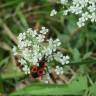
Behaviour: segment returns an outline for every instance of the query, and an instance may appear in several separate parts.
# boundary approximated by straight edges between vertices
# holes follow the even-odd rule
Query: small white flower
[[[79,17],[79,21],[77,23],[78,26],[81,27],[85,25],[85,19],[81,17],[80,19]]]
[[[41,60],[42,58],[42,54],[40,52],[38,55],[38,60]]]
[[[64,15],[68,15],[68,10],[64,10],[63,16]]]
[[[24,33],[20,33],[18,37],[17,37],[19,41],[24,40],[25,40],[26,36],[25,31]]]
[[[89,5],[88,9],[91,13],[92,12],[96,11],[96,5],[94,3],[91,5]]]
[[[31,46],[31,41],[27,40],[25,40],[26,47],[27,45],[28,47]]]
[[[29,61],[31,57],[31,53],[32,54],[28,48],[24,48],[26,49],[22,50],[21,55],[23,58]]]
[[[57,47],[61,45],[61,43],[59,39],[57,38],[58,39],[54,40],[53,44],[54,42],[54,46],[55,44]]]
[[[52,55],[51,54],[48,58],[48,62],[53,61],[54,60]]]
[[[40,31],[40,33],[45,34],[49,31],[49,30],[44,27],[42,27]]]
[[[39,49],[40,51],[40,46],[38,44],[34,44],[33,47],[34,53],[38,53]]]
[[[50,47],[46,49],[45,55],[47,56],[52,54],[52,49]]]
[[[69,62],[69,58],[70,60],[69,56],[63,56],[60,61],[62,65],[70,63]]]
[[[37,34],[37,31],[35,30],[31,33],[34,38]]]
[[[23,41],[18,41],[19,45],[18,43],[18,48],[23,49],[27,47],[27,42]]]
[[[96,13],[92,13],[89,17],[91,20],[91,22],[96,22]]]
[[[53,9],[50,14],[50,16],[53,16],[57,14],[57,11],[54,9]]]
[[[58,52],[54,54],[54,59],[59,62],[60,62],[60,61],[63,56],[64,55],[60,52]]]
[[[30,74],[30,70],[28,66],[26,64],[22,69],[25,73],[26,74]]]
[[[32,58],[33,66],[35,64],[36,66],[38,61],[37,57],[34,56],[34,58]]]
[[[56,67],[55,71],[57,75],[61,75],[65,72],[63,72],[63,68],[59,66],[56,66]]]
[[[26,66],[27,62],[23,59],[21,58],[18,62],[23,65],[25,64]]]
[[[78,14],[82,13],[82,8],[77,6],[80,6],[78,5],[74,6],[70,6],[70,8],[68,10],[69,13],[71,11],[73,13]]]
[[[18,54],[17,51],[17,49],[15,45],[12,50],[14,56]]]
[[[44,35],[39,34],[38,37],[36,37],[39,42],[43,42],[45,37]]]
[[[29,35],[30,36],[35,37],[37,35],[37,31],[36,30],[32,30],[32,28],[28,28],[27,31],[27,32]]]
[[[53,42],[54,42],[52,38],[51,37],[48,41],[48,46],[47,51],[50,55],[52,52],[52,51],[56,49],[56,45],[54,49],[54,45]]]
[[[33,33],[33,32],[32,28],[28,28],[26,32],[29,34]]]
[[[88,20],[89,16],[89,14],[90,13],[86,12],[82,14],[82,18],[85,20],[82,21],[84,21]]]

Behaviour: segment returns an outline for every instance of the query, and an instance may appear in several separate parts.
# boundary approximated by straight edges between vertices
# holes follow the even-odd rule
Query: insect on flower
[[[32,66],[30,70],[31,77],[34,79],[35,78],[42,77],[45,71],[46,66],[47,62],[48,61],[44,58],[41,58],[43,59],[38,62],[39,63],[38,67],[37,65]]]
[[[29,75],[31,78],[36,79],[41,78],[42,80],[43,75],[47,73],[46,70],[50,63],[54,61],[55,60],[57,62],[61,63],[63,65],[67,63],[65,62],[69,63],[69,58],[65,58],[61,52],[58,53],[57,51],[58,48],[61,44],[60,40],[58,38],[54,39],[51,38],[46,38],[46,32],[47,33],[48,31],[49,30],[44,27],[42,27],[39,32],[38,34],[37,30],[33,30],[32,28],[27,29],[27,31],[19,34],[18,39],[18,45],[16,48],[14,45],[13,50],[13,55],[16,57],[17,65],[21,70],[22,71],[27,75]],[[45,37],[46,39],[45,41]]]

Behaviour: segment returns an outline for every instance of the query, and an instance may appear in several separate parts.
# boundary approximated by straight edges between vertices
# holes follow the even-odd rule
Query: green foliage
[[[96,84],[92,85],[89,89],[90,93],[90,95],[96,96]]]
[[[86,76],[80,76],[78,77],[72,82],[68,85],[57,85],[51,84],[53,85],[48,84],[44,85],[46,84],[32,84],[32,85],[25,88],[21,90],[16,91],[16,92],[11,94],[10,96],[14,96],[19,95],[17,96],[30,95],[43,95],[41,96],[45,95],[43,96],[50,95],[54,95],[52,96],[57,95],[71,95],[78,96],[83,94],[84,92],[84,90],[86,90],[88,86],[87,81],[87,80]]]
[[[56,4],[56,0],[0,0],[0,93],[10,94],[10,96],[16,96],[20,95],[21,96],[30,94],[33,95],[56,95],[83,96],[96,96],[96,68],[96,24],[92,24],[88,22],[88,24],[80,29],[78,28],[76,24],[77,18],[76,16],[61,16],[62,12],[59,12],[58,16],[50,17],[50,13],[51,9],[58,7],[62,5]],[[26,86],[25,88],[18,90],[11,91],[11,87],[15,89],[16,85],[19,88],[16,84],[22,80],[22,78],[28,78],[16,67],[16,63],[12,57],[12,49],[13,45],[16,45],[16,36],[20,33],[18,32],[23,32],[26,28],[30,27],[35,28],[40,28],[40,26],[45,26],[49,28],[50,32],[48,35],[50,38],[50,35],[54,37],[52,38],[59,37],[62,43],[61,49],[60,50],[65,53],[69,54],[71,58],[71,62],[68,66],[73,70],[76,75],[75,77],[70,83],[62,85],[53,84],[53,85],[47,84],[49,85],[39,84],[35,84],[32,82],[31,86]],[[72,71],[68,73],[72,74]],[[67,71],[64,72],[67,73]]]

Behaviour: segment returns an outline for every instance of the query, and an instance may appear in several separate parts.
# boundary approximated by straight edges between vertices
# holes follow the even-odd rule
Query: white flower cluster
[[[54,56],[55,60],[59,61],[62,65],[70,63],[69,62],[70,57],[68,55],[66,56],[62,56],[64,55],[60,52],[57,52]],[[57,65],[55,71],[57,75],[62,75],[63,73],[63,67]]]
[[[57,66],[56,67],[55,71],[57,75],[62,75],[63,73],[63,67]]]
[[[55,60],[63,65],[66,64],[70,63],[69,62],[69,56],[62,56],[64,55],[60,52],[57,52],[57,49],[61,44],[60,40],[58,38],[54,40],[52,38],[48,39],[46,38],[46,34],[48,31],[49,30],[44,27],[43,26],[39,32],[36,32],[38,31],[31,29],[33,28],[30,28],[25,32],[19,34],[18,39],[18,45],[17,49],[15,46],[13,49],[14,53],[13,51],[14,55],[15,55],[20,57],[19,62],[24,66],[22,70],[27,74],[31,73],[30,72],[30,68],[33,64],[34,65],[38,66],[40,64],[38,63],[44,56],[47,60],[47,62],[49,62],[53,60]]]
[[[57,11],[54,9],[53,9],[50,14],[50,16],[53,16],[57,14]]]
[[[70,13],[74,14],[79,15],[79,19],[77,23],[78,27],[81,27],[85,25],[86,21],[88,21],[88,20],[92,22],[96,22],[96,0],[60,0],[61,4],[67,7],[65,8],[64,9],[64,15],[68,15],[66,14]],[[53,10],[53,13],[55,16],[54,12]],[[51,13],[52,15],[52,12]]]
[[[96,22],[96,0],[70,0],[72,1],[70,5],[67,10],[64,11],[65,15],[69,12],[72,13],[80,15],[79,21],[77,23],[78,26],[80,27],[84,26],[86,21],[90,20],[92,22]],[[71,2],[67,0],[63,0],[65,1],[64,2],[66,1],[67,3],[67,4]],[[63,4],[64,4],[64,3],[60,2]]]

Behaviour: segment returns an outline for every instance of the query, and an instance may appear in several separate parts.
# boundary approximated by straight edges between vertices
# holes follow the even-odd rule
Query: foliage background
[[[56,3],[56,0],[4,0],[0,0],[0,96],[4,96],[10,94],[10,96],[19,96],[27,95],[25,96],[34,95],[45,95],[43,96],[50,95],[54,95],[83,96],[96,96],[96,91],[95,93],[96,87],[96,36],[96,23],[92,24],[89,22],[87,22],[86,26],[82,27],[83,28],[78,28],[76,24],[78,16],[68,15],[70,16],[62,16],[61,13],[53,17],[50,17],[50,11],[54,8],[60,9],[59,12],[61,9],[61,5]],[[12,47],[17,44],[17,40],[16,37],[19,33],[24,31],[25,30],[30,27],[35,28],[40,28],[40,26],[45,26],[50,29],[50,31],[49,35],[53,36],[53,38],[57,37],[61,40],[62,44],[62,48],[60,50],[66,54],[66,53],[70,55],[71,57],[71,63],[63,68],[65,73],[63,77],[62,77],[64,81],[64,84],[60,85],[58,85],[53,82],[54,83],[53,85],[47,84],[49,85],[40,84],[30,81],[30,79],[23,74],[16,66],[16,62],[12,54]]]

